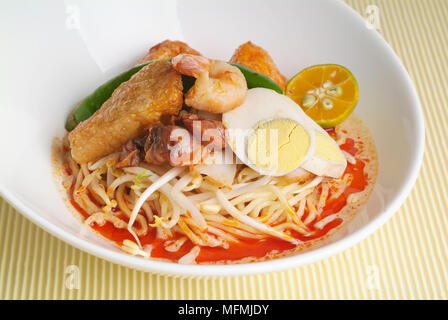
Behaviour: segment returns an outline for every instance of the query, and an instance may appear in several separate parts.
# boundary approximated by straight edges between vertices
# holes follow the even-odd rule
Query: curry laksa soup
[[[72,112],[66,122],[67,135],[54,143],[54,165],[66,193],[69,207],[80,216],[85,226],[129,253],[147,259],[157,259],[185,264],[241,263],[273,259],[311,249],[346,225],[366,203],[374,187],[378,164],[373,138],[361,120],[351,113],[358,102],[358,86],[355,78],[348,69],[339,65],[319,65],[306,68],[287,81],[266,50],[250,42],[241,45],[228,61],[213,60],[203,56],[183,42],[167,40],[155,46],[131,68],[93,91]]]

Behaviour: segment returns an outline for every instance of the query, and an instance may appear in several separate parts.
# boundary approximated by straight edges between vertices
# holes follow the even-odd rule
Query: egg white
[[[245,164],[254,170],[264,175],[279,176],[284,175],[292,171],[282,172],[271,171],[258,167],[248,159],[247,150],[247,142],[248,138],[256,127],[262,122],[277,119],[290,119],[296,122],[302,126],[308,134],[310,141],[310,146],[305,156],[302,161],[296,168],[309,159],[315,153],[315,136],[314,132],[316,124],[306,115],[296,103],[286,96],[279,94],[272,90],[264,88],[255,88],[248,90],[246,98],[242,105],[230,111],[223,114],[222,121],[227,130],[227,140],[229,145],[238,158]]]

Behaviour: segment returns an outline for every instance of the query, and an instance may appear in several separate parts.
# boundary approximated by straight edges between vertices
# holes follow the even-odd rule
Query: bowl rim
[[[99,246],[66,231],[62,228],[53,224],[33,211],[31,207],[27,205],[0,183],[0,195],[14,207],[18,212],[49,233],[81,250],[117,264],[144,271],[168,275],[201,277],[247,275],[281,271],[290,268],[302,266],[323,259],[347,249],[364,239],[383,225],[401,206],[411,191],[417,179],[423,160],[425,144],[425,136],[424,117],[420,101],[415,87],[407,71],[399,58],[390,46],[378,32],[374,31],[374,37],[389,53],[402,74],[405,89],[413,102],[409,108],[416,120],[416,127],[414,131],[418,134],[413,150],[411,167],[402,187],[387,207],[383,209],[380,213],[360,229],[332,243],[310,251],[276,259],[258,262],[240,264],[216,265],[184,265],[176,263],[156,260],[151,260],[140,258]],[[361,15],[343,1],[333,3],[342,7],[355,19],[362,23],[366,23]]]

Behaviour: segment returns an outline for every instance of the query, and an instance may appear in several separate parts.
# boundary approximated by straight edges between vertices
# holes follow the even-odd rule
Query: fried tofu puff
[[[121,84],[112,95],[93,116],[78,125],[69,135],[72,157],[77,163],[85,163],[97,160],[120,149],[121,146],[131,139],[136,138],[143,134],[145,127],[160,120],[162,115],[176,115],[182,107],[183,99],[183,88],[181,76],[172,66],[170,62],[162,60],[145,66],[128,81]]]
[[[256,45],[249,41],[243,44],[236,49],[233,55],[229,61],[232,62],[237,63],[252,69],[269,77],[277,83],[282,89],[284,91],[285,87],[286,79],[280,72],[268,52],[261,47]]]
[[[173,58],[178,55],[183,53],[185,54],[202,55],[198,51],[194,50],[185,43],[181,41],[176,41],[166,40],[150,48],[147,54],[136,63],[141,64],[154,60],[159,59],[169,59]]]

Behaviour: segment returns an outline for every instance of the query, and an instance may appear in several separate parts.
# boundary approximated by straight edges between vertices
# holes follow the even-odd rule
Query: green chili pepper
[[[110,98],[115,89],[116,89],[124,82],[128,81],[133,75],[152,62],[151,60],[150,62],[136,66],[110,80],[96,89],[93,93],[86,97],[72,112],[66,122],[65,127],[67,131],[71,131],[81,122],[87,119],[91,116],[102,106],[104,102]],[[268,77],[251,69],[236,63],[230,63],[241,70],[246,79],[249,90],[251,88],[261,87],[271,89],[279,93],[283,93],[283,92],[279,85]],[[195,78],[188,76],[182,75],[182,79],[184,88],[183,92],[186,93],[194,84]]]

